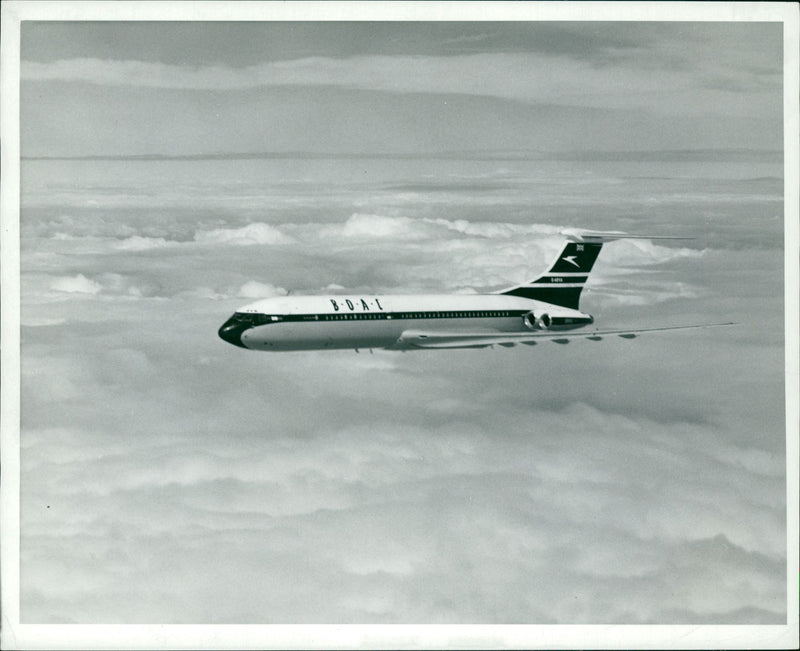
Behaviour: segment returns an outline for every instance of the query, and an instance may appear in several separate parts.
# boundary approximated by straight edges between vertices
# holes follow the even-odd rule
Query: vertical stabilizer
[[[541,301],[575,310],[579,309],[580,295],[604,243],[620,239],[688,239],[680,237],[633,235],[620,232],[583,231],[569,229],[562,232],[568,239],[562,250],[546,272],[525,284],[510,288],[499,293]]]

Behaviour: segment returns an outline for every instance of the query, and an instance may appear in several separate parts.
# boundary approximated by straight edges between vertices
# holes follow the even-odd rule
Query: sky
[[[378,153],[504,150],[780,149],[782,141],[781,50],[780,23],[335,23],[40,23],[25,24],[22,33],[22,148],[25,156],[65,156],[147,154],[178,155],[210,153],[292,151]]]
[[[693,23],[132,24],[30,23],[22,30],[22,346],[21,615],[26,623],[227,624],[319,623],[772,624],[786,622],[786,493],[783,360],[783,200],[780,25]],[[688,236],[686,243],[617,242],[604,248],[581,305],[606,327],[737,321],[739,326],[671,335],[492,350],[267,354],[240,350],[217,339],[216,330],[242,303],[284,293],[473,293],[516,284],[539,273],[557,251],[565,227]],[[306,151],[301,157],[180,159],[191,154]],[[125,159],[160,154],[175,160]]]

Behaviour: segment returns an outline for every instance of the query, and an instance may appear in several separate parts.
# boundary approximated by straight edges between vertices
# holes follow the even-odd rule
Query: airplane
[[[546,272],[526,283],[488,294],[450,295],[376,295],[286,296],[263,299],[240,308],[220,327],[218,334],[226,342],[245,349],[276,352],[339,349],[381,349],[400,350],[512,347],[518,344],[531,346],[546,340],[564,345],[577,338],[599,341],[608,336],[632,339],[643,333],[734,325],[730,323],[703,324],[632,329],[591,330],[595,317],[579,310],[580,296],[603,244],[622,239],[688,239],[668,236],[633,235],[614,231],[588,231],[569,229],[561,232],[568,241]]]

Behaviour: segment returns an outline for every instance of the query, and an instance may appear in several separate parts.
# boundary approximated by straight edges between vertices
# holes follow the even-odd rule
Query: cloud
[[[108,294],[129,297],[146,297],[159,296],[162,292],[162,288],[158,281],[149,279],[145,277],[139,277],[111,272],[104,272],[98,278],[99,283],[102,287],[104,294]]]
[[[403,293],[452,291],[466,294],[493,291],[526,282],[546,270],[564,242],[560,232],[567,225],[472,221],[434,217],[413,217],[355,212],[341,223],[283,223],[277,226],[259,222],[225,228],[199,228],[187,235],[183,227],[163,226],[164,236],[131,235],[120,240],[112,219],[103,227],[92,227],[103,235],[49,237],[37,255],[44,259],[56,251],[68,250],[94,256],[94,263],[77,276],[48,278],[50,288],[60,294],[66,292],[101,293],[108,298],[191,296],[220,300],[230,297],[259,298],[287,292],[284,288],[333,291],[363,287],[371,291]],[[702,258],[708,251],[630,240],[607,245],[586,289],[600,308],[650,305],[674,299],[698,297],[701,292],[695,284],[672,280],[663,270],[681,261]],[[256,258],[222,254],[223,249],[215,249],[219,269],[229,269],[236,279],[215,273],[199,289],[194,277],[207,275],[209,250],[216,247],[274,247],[271,261],[300,254],[309,256],[317,280],[308,288],[291,279],[272,282],[272,262],[267,268]],[[163,250],[176,263],[178,271],[172,275],[178,282],[164,282],[164,274],[156,266],[151,271],[139,270],[135,274],[107,271],[110,259],[124,260],[123,266],[134,264],[139,256],[147,256],[154,264]],[[376,247],[389,262],[378,266],[358,252],[365,246]],[[319,261],[334,262],[334,274],[348,273],[348,280],[326,275]],[[135,228],[127,225],[123,231],[149,232],[150,227]],[[658,268],[657,273],[646,271],[650,267]],[[76,233],[84,227],[75,223]]]
[[[193,299],[212,300],[216,301],[230,298],[229,294],[219,292],[210,287],[202,286],[193,289],[185,290],[176,295],[182,298]]]
[[[603,309],[612,309],[619,306],[646,306],[678,299],[695,299],[700,297],[701,291],[698,287],[684,283],[676,283],[665,289],[660,282],[637,283],[635,287],[628,282],[623,283],[608,283],[593,281],[592,293],[596,303]]]
[[[23,622],[128,623],[781,623],[786,617],[786,533],[783,344],[782,229],[773,200],[737,177],[764,171],[766,189],[781,183],[771,163],[634,162],[630,163],[453,161],[301,162],[36,163],[24,177],[22,260],[21,604]],[[485,291],[528,280],[543,270],[560,249],[564,226],[696,236],[690,243],[616,242],[604,247],[583,304],[603,326],[737,320],[739,329],[482,351],[332,351],[274,355],[241,350],[218,339],[217,328],[245,300],[284,293]],[[267,209],[241,200],[242,187],[261,197],[276,177],[292,178]],[[100,187],[129,199],[94,208],[83,201]],[[201,191],[174,178],[197,178],[201,170],[216,181]],[[680,197],[712,184],[730,200],[695,194],[691,204]],[[368,189],[360,179],[364,170],[381,179]]]
[[[102,289],[102,285],[88,278],[82,274],[69,277],[60,277],[53,280],[50,286],[55,291],[67,293],[98,294]]]
[[[237,293],[237,297],[248,298],[263,298],[279,296],[284,296],[288,293],[285,289],[269,284],[262,283],[255,281],[249,281],[243,284]]]
[[[414,239],[423,235],[416,229],[412,228],[413,223],[409,218],[361,214],[354,214],[349,217],[340,231],[341,235],[348,238],[371,239],[382,239],[386,238],[397,239]]]
[[[643,108],[670,114],[703,114],[713,105],[720,114],[759,117],[767,110],[777,111],[781,108],[770,104],[771,89],[779,87],[780,78],[777,73],[770,84],[762,75],[755,85],[750,76],[742,74],[736,62],[720,59],[715,63],[693,61],[693,66],[662,67],[656,75],[651,67],[640,67],[635,56],[627,57],[613,66],[599,67],[591,61],[564,55],[526,52],[488,52],[449,56],[391,56],[379,55],[332,58],[322,56],[271,62],[235,68],[220,65],[188,66],[131,60],[71,59],[45,63],[25,61],[22,66],[22,79],[26,81],[78,81],[101,85],[178,89],[229,91],[281,86],[331,86],[394,93],[430,93],[495,97],[519,102],[622,109]],[[699,70],[713,69],[712,83],[707,82]]]
[[[434,238],[440,242],[453,240],[463,236],[482,238],[489,240],[505,240],[517,238],[558,234],[559,227],[542,224],[520,224],[497,222],[471,222],[462,219],[452,220],[441,218],[412,218],[396,215],[353,213],[343,224],[325,225],[319,232],[319,237],[327,240],[332,237],[372,240],[384,239],[405,241]]]
[[[782,145],[781,56],[779,23],[625,23],[433,24],[295,25],[282,32],[274,26],[208,24],[202,26],[144,26],[100,25],[29,26],[22,68],[21,103],[22,148],[24,156],[173,155],[230,152],[406,152],[587,150],[780,149]],[[102,208],[110,202],[141,201],[141,197],[108,193],[86,199]],[[229,34],[264,28],[270,37],[249,37],[250,46]],[[228,199],[249,205],[264,198],[261,194]],[[465,37],[461,45],[442,46],[445,39]],[[171,196],[161,196],[156,210],[170,204]],[[161,38],[166,38],[170,47],[150,46]],[[491,32],[485,42],[468,39]]]
[[[293,240],[269,224],[257,222],[237,229],[216,229],[208,231],[198,231],[195,235],[195,242],[206,245],[225,244],[241,246],[285,244]]]
[[[353,244],[363,242],[369,245],[390,247],[393,259],[409,261],[382,267],[382,291],[409,293],[424,291],[484,292],[504,288],[530,280],[546,270],[563,244],[561,232],[566,226],[552,224],[467,221],[462,219],[426,218],[354,213],[344,223],[319,225],[283,225],[306,249],[324,244],[324,255],[337,257],[352,268]],[[648,241],[625,240],[606,246],[589,285],[602,306],[614,307],[623,304],[648,305],[682,296],[696,296],[699,290],[688,283],[680,284],[668,280],[660,269],[658,274],[643,271],[650,267],[662,268],[686,259],[703,258],[705,251],[690,248],[660,245]],[[635,282],[631,280],[633,271],[638,271]]]
[[[142,251],[169,246],[174,243],[169,242],[163,238],[157,238],[137,236],[133,236],[120,241],[114,247],[121,250]]]
[[[66,319],[60,318],[34,317],[27,318],[21,315],[21,325],[28,327],[42,327],[56,325],[60,325],[66,323]]]
[[[597,411],[576,406],[563,411],[537,412],[537,435],[518,436],[509,431],[457,420],[434,427],[407,424],[384,427],[321,425],[312,437],[291,441],[275,427],[280,412],[257,408],[252,429],[240,420],[234,442],[203,436],[202,449],[174,453],[184,442],[163,440],[153,456],[148,437],[133,447],[108,437],[77,455],[74,444],[86,436],[77,432],[33,431],[29,443],[47,447],[47,457],[30,448],[25,458],[42,460],[27,470],[49,478],[28,494],[29,503],[50,504],[49,521],[33,521],[24,545],[31,584],[42,584],[51,574],[74,573],[75,579],[50,592],[38,609],[72,613],[75,622],[110,616],[111,621],[190,622],[200,617],[229,622],[264,622],[264,610],[243,608],[235,597],[220,608],[217,585],[224,576],[235,584],[241,603],[265,600],[270,604],[268,622],[538,622],[569,623],[730,621],[743,608],[758,602],[757,621],[779,621],[783,596],[780,584],[765,578],[782,572],[781,560],[761,551],[760,535],[732,542],[749,529],[741,524],[764,507],[739,505],[735,494],[720,494],[715,509],[703,514],[702,522],[737,505],[720,523],[729,536],[696,533],[698,485],[679,493],[682,482],[696,477],[683,427],[620,417],[598,429]],[[216,569],[198,573],[188,611],[164,606],[169,593],[196,566]],[[127,595],[154,585],[162,586],[132,611],[120,607]],[[106,359],[120,368],[116,378],[128,374],[139,363],[129,351]],[[707,473],[724,472],[725,482],[742,480],[741,470],[705,460]],[[454,388],[439,372],[425,387],[438,397]],[[86,463],[94,470],[77,484],[64,482]],[[54,544],[69,529],[76,544],[64,550]],[[514,590],[514,602],[500,604],[496,590]],[[375,394],[386,385],[386,373],[377,373]],[[368,417],[364,406],[354,408],[354,421]],[[125,589],[116,591],[114,577],[125,574]],[[318,600],[319,592],[341,594],[341,599]],[[355,374],[347,373],[338,380],[349,386]],[[271,413],[273,421],[258,423],[260,416]],[[162,542],[157,549],[148,542],[153,536]],[[281,366],[271,370],[286,382]],[[528,418],[522,409],[514,418]]]

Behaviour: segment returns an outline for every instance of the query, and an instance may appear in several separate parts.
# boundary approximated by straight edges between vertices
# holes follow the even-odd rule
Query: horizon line
[[[146,153],[142,154],[101,154],[20,156],[20,160],[130,160],[153,161],[230,160],[313,159],[454,159],[513,160],[550,160],[564,158],[571,160],[585,159],[606,160],[671,156],[708,157],[756,155],[783,155],[783,149],[711,148],[690,149],[599,150],[451,150],[436,152],[347,152],[283,151],[245,152],[214,152],[187,154]]]

